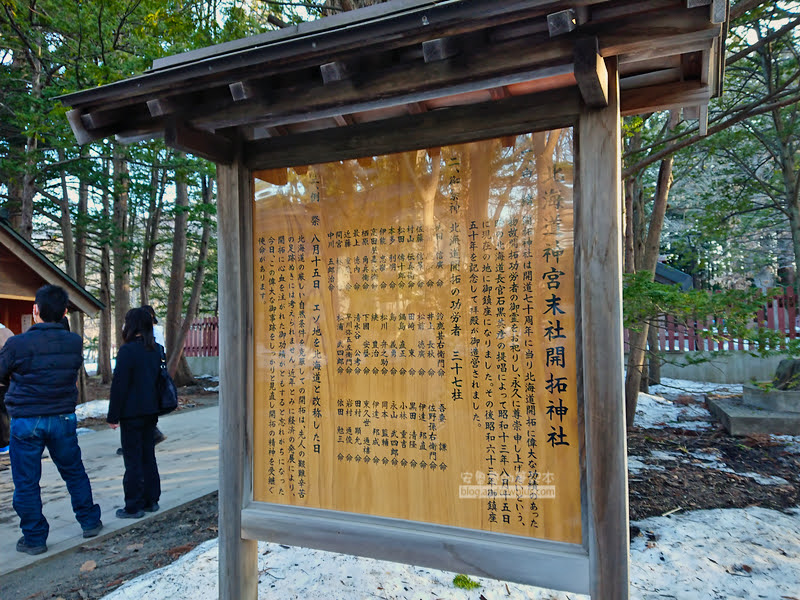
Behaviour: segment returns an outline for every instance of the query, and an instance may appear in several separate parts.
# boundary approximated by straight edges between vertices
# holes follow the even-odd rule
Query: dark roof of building
[[[656,266],[655,280],[656,282],[674,285],[679,285],[683,291],[685,291],[693,288],[693,280],[691,275],[659,262]]]
[[[429,114],[465,105],[507,103],[511,111],[520,101],[553,103],[554,95],[541,100],[540,93],[556,90],[570,93],[591,107],[607,103],[606,59],[616,58],[619,66],[622,114],[633,114],[668,108],[683,109],[686,118],[698,118],[703,130],[709,99],[721,93],[728,0],[425,0],[394,0],[385,3],[247,38],[156,60],[149,72],[121,81],[61,97],[74,132],[81,144],[115,135],[123,142],[163,136],[169,145],[224,163],[231,162],[242,139],[244,156],[255,154],[279,140],[332,129],[344,136],[361,134],[366,125],[384,124],[387,131],[397,127],[397,117]]]

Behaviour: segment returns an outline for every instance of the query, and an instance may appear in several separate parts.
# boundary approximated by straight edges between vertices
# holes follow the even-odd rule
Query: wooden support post
[[[248,425],[253,411],[249,403],[252,370],[249,352],[252,337],[251,310],[252,299],[251,184],[249,172],[238,157],[231,166],[218,166],[219,192],[218,206],[219,254],[220,358],[220,379],[219,550],[219,599],[224,600],[256,600],[258,595],[257,541],[241,539],[241,513],[244,504],[252,499],[251,442]]]
[[[583,108],[579,119],[578,158],[580,173],[578,198],[576,202],[576,270],[582,338],[581,366],[585,416],[588,524],[586,536],[590,559],[591,597],[604,600],[626,600],[629,596],[629,539],[626,437],[624,403],[622,306],[622,263],[620,171],[621,165],[619,82],[616,60],[609,64],[609,106],[602,109]]]
[[[700,107],[698,119],[699,119],[699,131],[700,135],[705,136],[708,134],[708,106],[709,105],[705,104]]]

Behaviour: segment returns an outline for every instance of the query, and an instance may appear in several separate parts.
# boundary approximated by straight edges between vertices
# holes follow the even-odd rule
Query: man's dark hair
[[[35,298],[35,304],[38,306],[40,318],[45,322],[51,323],[60,321],[64,315],[69,300],[67,292],[62,288],[58,286],[48,284],[38,289]]]

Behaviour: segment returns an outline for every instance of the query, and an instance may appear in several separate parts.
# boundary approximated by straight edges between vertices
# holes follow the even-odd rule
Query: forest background
[[[95,323],[76,313],[70,323],[96,354],[101,381],[110,381],[112,351],[129,307],[151,303],[165,323],[168,363],[180,385],[193,379],[181,350],[192,319],[217,313],[216,189],[214,164],[167,148],[160,139],[124,145],[113,139],[77,146],[58,96],[144,73],[154,59],[377,3],[372,0],[315,0],[276,2],[255,0],[1,0],[0,5],[0,211],[19,232],[107,306]],[[732,0],[727,44],[725,93],[708,107],[708,135],[701,135],[700,123],[707,115],[684,109],[623,119],[623,187],[625,198],[625,316],[630,331],[626,391],[628,420],[632,422],[638,390],[647,385],[647,340],[654,317],[665,312],[680,315],[726,314],[728,334],[758,337],[749,325],[763,294],[753,283],[771,278],[781,286],[797,286],[800,260],[800,120],[800,38],[800,2],[773,0]],[[658,260],[691,274],[696,290],[687,294],[652,283]]]

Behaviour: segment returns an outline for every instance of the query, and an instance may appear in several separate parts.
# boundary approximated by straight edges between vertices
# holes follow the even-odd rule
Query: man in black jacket
[[[45,447],[65,482],[71,497],[74,512],[86,538],[97,536],[102,528],[100,507],[93,502],[91,485],[82,462],[76,431],[77,376],[82,364],[82,339],[76,334],[68,332],[59,322],[66,313],[68,298],[66,291],[58,286],[46,285],[37,291],[33,312],[34,325],[25,333],[10,338],[0,352],[0,382],[10,382],[5,401],[11,420],[10,458],[14,487],[13,506],[19,517],[23,535],[16,544],[17,551],[35,555],[45,552],[49,526],[43,514],[39,483],[41,475],[41,458]]]

